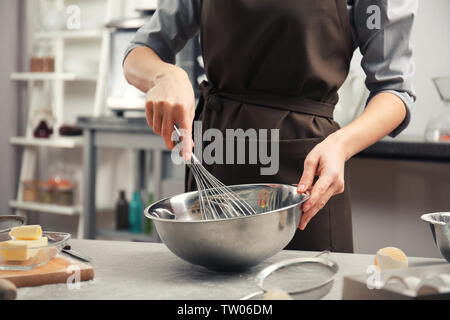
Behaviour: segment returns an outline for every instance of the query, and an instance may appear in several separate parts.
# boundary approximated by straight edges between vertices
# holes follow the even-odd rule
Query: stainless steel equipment
[[[243,297],[241,300],[260,299],[264,297],[264,294],[270,290],[277,289],[282,290],[296,299],[319,299],[325,296],[329,292],[332,287],[339,268],[336,262],[329,259],[329,251],[325,251],[314,257],[305,257],[286,260],[273,264],[265,268],[256,275],[255,280],[257,285],[261,290]],[[326,255],[323,257],[319,256]]]
[[[137,30],[152,18],[151,17],[156,9],[151,6],[147,9],[135,10],[140,13],[140,17],[124,18],[113,20],[105,25],[111,32],[110,40],[110,65],[108,77],[108,86],[106,103],[108,108],[118,115],[122,115],[126,111],[139,111],[138,115],[145,110],[145,94],[134,87],[128,84],[123,74],[122,64],[125,51],[134,37]],[[187,73],[194,87],[200,83],[200,76],[203,75],[203,71],[200,67],[197,58],[200,54],[199,35],[188,41],[183,49],[176,54],[176,65],[184,69]]]
[[[440,212],[438,213],[431,213],[422,215],[421,218],[424,221],[429,223],[434,241],[441,253],[444,258],[450,263],[450,212]]]
[[[203,220],[213,219],[228,218],[251,215],[256,214],[255,209],[247,202],[207,171],[205,167],[201,163],[193,153],[191,158],[187,165],[191,170],[197,185],[200,198],[200,211]],[[181,134],[176,126],[174,124],[174,129],[178,137],[179,141],[181,138]]]
[[[301,213],[300,204],[309,198],[309,194],[298,194],[295,186],[276,184],[248,184],[228,187],[250,204],[256,211],[256,215],[214,220],[202,220],[200,209],[200,199],[197,191],[177,195],[157,202],[145,209],[145,216],[153,221],[162,240],[171,251],[181,258],[191,263],[203,266],[209,269],[221,271],[234,271],[246,269],[258,264],[284,248],[292,238],[299,224]]]
[[[145,106],[145,94],[134,87],[128,84],[123,74],[122,64],[125,51],[128,46],[135,35],[136,31],[150,19],[151,15],[146,15],[140,17],[119,19],[111,21],[106,26],[110,31],[110,64],[108,82],[107,98],[106,103],[108,108],[120,114],[122,112],[126,110],[139,110],[143,111]]]

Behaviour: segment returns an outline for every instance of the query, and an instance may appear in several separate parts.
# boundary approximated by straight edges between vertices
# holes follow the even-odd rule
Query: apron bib
[[[203,82],[200,86],[201,95],[196,111],[195,120],[201,120],[203,129],[217,128],[225,135],[225,129],[279,129],[279,169],[276,175],[260,175],[261,164],[222,164],[204,165],[208,170],[226,185],[254,183],[272,183],[297,184],[302,174],[304,159],[313,147],[329,135],[339,129],[339,125],[333,120],[333,109],[338,100],[337,91],[347,76],[353,51],[352,38],[345,0],[203,0],[201,19],[201,34],[203,55],[208,82]],[[298,230],[286,249],[311,250],[328,250],[353,253],[352,225],[349,190],[346,176],[346,190],[343,194],[332,197],[325,207],[312,219],[304,231]],[[188,168],[186,174],[186,191],[196,190],[196,185]],[[245,152],[248,159],[248,144]]]

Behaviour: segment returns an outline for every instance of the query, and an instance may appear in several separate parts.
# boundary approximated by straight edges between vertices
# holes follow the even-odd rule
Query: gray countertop
[[[91,240],[70,240],[72,248],[93,257],[92,265],[95,270],[94,280],[82,283],[80,289],[69,289],[66,284],[49,285],[38,287],[22,288],[18,289],[18,299],[169,299],[239,299],[246,295],[259,290],[254,283],[254,276],[264,267],[272,263],[291,258],[312,256],[316,253],[301,251],[282,251],[261,264],[243,273],[217,273],[185,262],[170,252],[164,244]],[[324,299],[340,299],[342,294],[342,275],[365,273],[368,266],[373,263],[373,255],[331,253],[330,258],[338,263],[340,271],[332,289]],[[445,263],[444,259],[418,258],[409,258],[410,266]]]
[[[394,139],[388,138],[378,142],[356,155],[356,157],[362,157],[405,160],[450,162],[450,143],[440,142],[427,142],[419,136],[405,137],[398,137]],[[125,132],[136,132],[154,134],[152,129],[147,124],[145,118],[107,117],[78,117],[77,125],[84,129],[104,131]]]

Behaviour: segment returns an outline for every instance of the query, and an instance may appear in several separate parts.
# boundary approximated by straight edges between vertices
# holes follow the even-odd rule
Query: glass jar
[[[22,201],[27,202],[34,202],[38,201],[38,182],[35,180],[24,180],[26,181],[22,181],[22,185],[23,189],[22,194]]]
[[[74,185],[70,182],[66,180],[61,180],[56,186],[56,203],[60,205],[67,206],[73,206],[74,204],[74,199],[75,189]]]
[[[39,41],[34,44],[33,47],[31,56],[30,61],[30,72],[54,72],[54,68],[55,60],[52,53],[51,46],[48,42],[44,41]]]
[[[39,202],[43,203],[50,204],[54,202],[54,189],[53,185],[49,182],[40,182],[39,185]]]
[[[440,78],[434,78],[433,81],[440,96],[442,100],[446,106],[446,111],[434,117],[428,122],[425,134],[425,138],[427,141],[438,142],[450,142],[450,77],[442,77]]]

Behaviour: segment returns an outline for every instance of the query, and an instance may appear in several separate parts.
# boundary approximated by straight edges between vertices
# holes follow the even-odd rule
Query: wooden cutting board
[[[92,266],[70,259],[61,256],[57,256],[45,265],[26,271],[0,271],[0,279],[6,279],[14,283],[18,287],[28,287],[60,283],[66,283],[68,278],[72,276],[73,279],[78,277],[73,273],[78,271],[79,267],[79,280],[82,281],[92,280],[94,277],[94,270]],[[74,266],[69,269],[67,268],[70,266]]]

